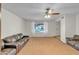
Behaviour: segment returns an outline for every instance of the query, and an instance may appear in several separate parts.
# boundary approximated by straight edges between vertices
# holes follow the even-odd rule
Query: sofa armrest
[[[16,49],[12,48],[7,48],[2,50],[1,49],[0,55],[15,55],[16,53]]]
[[[23,39],[24,38],[28,38],[30,36],[25,35],[21,38]]]

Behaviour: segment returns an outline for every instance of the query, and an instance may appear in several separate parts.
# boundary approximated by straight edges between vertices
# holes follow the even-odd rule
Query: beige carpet
[[[22,49],[18,54],[19,55],[70,55],[79,54],[79,51],[78,51],[74,49],[68,45],[63,43],[59,40],[55,38],[30,38],[30,40],[28,42]]]

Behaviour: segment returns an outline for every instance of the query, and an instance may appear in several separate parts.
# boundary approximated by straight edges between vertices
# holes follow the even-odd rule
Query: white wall
[[[32,37],[45,37],[52,36],[59,35],[59,32],[57,28],[58,25],[56,21],[47,21],[48,25],[48,32],[46,33],[33,33],[32,31],[33,27],[32,26],[32,22],[36,22],[34,21],[27,21],[26,26],[25,24],[26,30],[26,35],[28,35]],[[39,21],[38,20],[38,22],[39,22]]]
[[[76,34],[79,35],[79,15],[77,15],[76,18]]]
[[[60,25],[55,21],[47,21],[48,25],[48,33],[33,33],[32,30],[32,21],[26,21],[20,18],[11,12],[3,9],[2,12],[2,17],[1,28],[2,26],[1,30],[2,30],[1,34],[1,38],[7,37],[8,36],[19,33],[23,33],[24,35],[28,35],[32,37],[45,37],[52,36],[59,35],[59,29],[58,25]],[[34,22],[34,21],[33,20],[33,22]],[[39,21],[38,20],[38,22],[39,22]]]
[[[14,14],[9,11],[2,9],[2,13],[1,26],[1,38],[2,38],[15,34],[20,33],[24,33],[25,31],[24,32],[24,27],[25,21],[20,18]]]
[[[65,27],[66,31],[66,37],[73,37],[73,36],[76,32],[76,15],[71,14],[67,14],[66,16],[65,14],[65,19],[66,29]]]

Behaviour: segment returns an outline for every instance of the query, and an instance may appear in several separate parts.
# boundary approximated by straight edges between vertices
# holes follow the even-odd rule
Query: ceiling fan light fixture
[[[54,11],[54,9],[47,8],[45,14],[44,18],[51,18],[52,15],[59,15],[60,13]]]
[[[44,18],[50,18],[52,16],[48,15],[45,15]]]

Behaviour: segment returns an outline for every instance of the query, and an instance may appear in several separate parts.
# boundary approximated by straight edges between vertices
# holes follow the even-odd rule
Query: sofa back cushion
[[[79,35],[74,35],[73,39],[75,40],[79,40]]]
[[[16,40],[17,42],[18,38],[18,35],[14,35],[14,37]]]
[[[23,37],[23,34],[21,33],[7,37],[2,40],[6,43],[8,43],[15,42],[19,40]]]
[[[11,37],[7,37],[2,40],[7,43],[16,42],[16,40],[15,36],[9,36]]]

